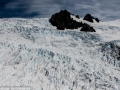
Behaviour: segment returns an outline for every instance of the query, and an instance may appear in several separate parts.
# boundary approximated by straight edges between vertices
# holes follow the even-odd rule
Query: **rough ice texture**
[[[80,19],[76,20],[88,23],[96,29],[96,33],[86,32],[80,32],[80,29],[60,31],[58,30],[50,24],[47,18],[43,19],[43,18],[26,19],[20,18],[15,18],[7,19],[5,18],[0,20],[0,86],[30,86],[31,89],[26,88],[22,88],[22,90],[120,90],[120,36],[119,38],[120,32],[120,20],[109,22],[91,23]],[[75,19],[77,18],[72,17]]]

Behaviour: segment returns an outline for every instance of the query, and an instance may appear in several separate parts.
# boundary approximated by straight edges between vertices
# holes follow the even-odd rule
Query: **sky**
[[[88,13],[95,17],[96,17],[103,21],[108,21],[113,20],[120,19],[120,0],[0,0],[0,17],[7,18],[49,18],[54,14],[60,11],[65,9],[72,13],[72,14],[79,15],[79,17],[83,17]]]

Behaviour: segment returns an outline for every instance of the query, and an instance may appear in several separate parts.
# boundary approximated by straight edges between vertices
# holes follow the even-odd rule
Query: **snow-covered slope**
[[[68,30],[62,31],[58,30],[50,24],[47,18],[37,18],[31,19],[15,18],[7,19],[5,18],[0,20],[0,90],[8,90],[8,88],[14,89],[27,90],[120,90],[120,36],[119,38],[120,32],[120,20],[110,22],[90,23],[81,19],[77,21],[85,22],[89,24],[95,28],[96,32],[80,32],[80,28],[75,30]]]

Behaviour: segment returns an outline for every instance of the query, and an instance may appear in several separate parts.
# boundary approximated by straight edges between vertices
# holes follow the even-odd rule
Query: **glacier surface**
[[[17,18],[4,18],[0,20],[0,86],[1,90],[10,90],[7,88],[5,89],[5,86],[9,86],[9,88],[13,86],[19,86],[23,89],[20,90],[120,90],[120,36],[119,38],[120,32],[120,20],[117,20],[109,22],[91,23],[80,19],[76,21],[81,21],[89,24],[95,28],[96,32],[80,32],[80,28],[73,30],[67,29],[63,31],[58,30],[50,24],[48,18],[35,18],[31,19]],[[72,17],[75,19],[77,18]],[[26,87],[23,86],[30,86]]]

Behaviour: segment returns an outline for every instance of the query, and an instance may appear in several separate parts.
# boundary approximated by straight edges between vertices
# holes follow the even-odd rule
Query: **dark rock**
[[[83,23],[82,22],[78,22],[74,20],[73,21],[73,17],[72,19],[70,15],[75,15],[73,14],[72,14],[66,10],[62,10],[58,13],[56,13],[50,17],[52,18],[49,19],[49,21],[52,25],[57,27],[58,30],[64,30],[65,28],[68,29],[76,29],[83,26]],[[76,15],[77,18],[80,18],[78,17],[80,16]]]
[[[90,22],[93,22],[93,18],[90,14],[86,14],[84,18],[82,19]]]
[[[83,24],[82,22],[78,22],[74,20],[73,21],[73,17],[72,19],[70,15],[74,15],[76,18],[80,18],[79,17],[77,14],[76,16],[73,14],[72,14],[66,10],[61,10],[60,12],[56,13],[50,17],[52,18],[49,19],[49,21],[52,25],[57,27],[58,30],[64,30],[65,28],[68,29],[79,29],[77,28],[82,27],[80,31],[91,32],[95,32],[94,28],[89,26],[88,24]],[[95,18],[93,17],[89,14],[88,14],[84,17],[84,21],[85,20],[92,22],[93,22],[93,18],[94,19],[97,21],[99,21],[98,18]]]
[[[65,29],[64,25],[58,25],[57,28],[59,30],[64,30]]]
[[[80,31],[91,32],[96,32],[92,26],[91,28],[88,24],[84,24],[84,25],[81,29]]]
[[[101,21],[97,18],[93,18],[98,22]]]
[[[101,21],[97,18],[95,18],[89,14],[86,14],[84,18],[82,19],[90,22],[93,22],[93,19],[95,19],[97,23],[98,22]]]
[[[76,18],[79,18],[79,15],[76,15]]]

